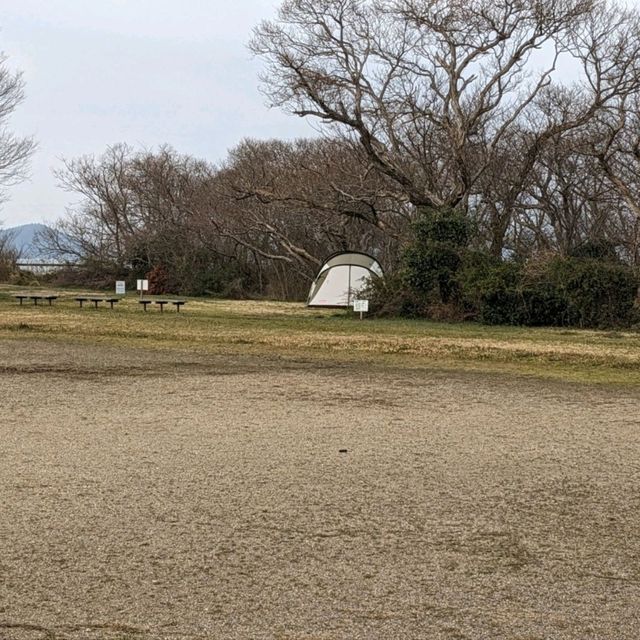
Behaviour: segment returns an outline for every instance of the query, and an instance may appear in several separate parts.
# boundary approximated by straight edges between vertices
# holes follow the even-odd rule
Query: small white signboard
[[[369,308],[369,300],[353,300],[353,308],[354,312],[358,312],[362,313],[364,312],[368,312]]]
[[[138,279],[137,282],[137,290],[140,291],[148,291],[149,286],[148,285],[148,280],[144,279]]]
[[[125,295],[126,291],[126,285],[125,281],[116,281],[115,290],[116,295]]]

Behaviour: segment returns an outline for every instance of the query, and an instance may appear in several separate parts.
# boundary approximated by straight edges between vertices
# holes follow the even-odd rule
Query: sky
[[[84,155],[100,155],[108,146],[122,141],[148,150],[167,143],[180,152],[218,163],[242,138],[291,138],[317,135],[310,122],[268,107],[259,87],[260,60],[254,58],[246,46],[254,26],[275,14],[279,0],[0,0],[0,50],[9,57],[9,68],[23,70],[27,97],[14,113],[8,127],[17,134],[34,137],[39,146],[31,162],[31,179],[9,189],[9,201],[0,204],[0,222],[6,227],[33,222],[54,222],[76,198],[59,188],[51,170],[62,167],[62,161]],[[627,5],[638,6],[640,0],[626,0]]]
[[[71,159],[83,155],[99,155],[110,145],[120,142],[151,149],[167,142],[178,151],[216,162],[244,138],[291,138],[316,135],[309,122],[269,107],[259,89],[260,62],[246,48],[252,29],[263,19],[275,16],[277,0],[77,0],[2,0],[0,7],[0,49],[8,58],[8,67],[23,72],[27,97],[10,118],[9,128],[17,134],[34,136],[39,146],[32,159],[30,180],[10,188],[8,201],[0,205],[0,220],[5,227],[34,222],[51,222],[60,217],[75,198],[58,187],[51,170],[61,167],[63,158]]]

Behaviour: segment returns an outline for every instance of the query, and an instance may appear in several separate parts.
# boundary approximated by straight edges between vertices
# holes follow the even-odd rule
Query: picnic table
[[[153,302],[150,300],[146,300],[142,299],[138,301],[138,303],[143,305],[143,306],[145,313],[147,309],[147,305],[151,304]]]
[[[97,309],[99,303],[104,301],[104,298],[92,297],[88,299],[94,303],[95,309]]]
[[[23,304],[23,300],[25,300],[29,298],[29,296],[27,295],[15,295],[14,297],[19,300],[19,303],[21,307]]]
[[[176,306],[176,310],[179,314],[180,310],[180,307],[185,304],[186,304],[186,301],[182,300],[175,300],[170,303]]]
[[[110,308],[113,309],[114,304],[118,303],[120,299],[118,298],[107,298],[103,301],[110,304]]]
[[[79,304],[80,308],[82,308],[84,302],[88,301],[88,298],[86,297],[78,297],[74,298]]]

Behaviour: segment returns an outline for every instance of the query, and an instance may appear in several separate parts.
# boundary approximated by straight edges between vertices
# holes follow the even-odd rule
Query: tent
[[[325,261],[312,284],[307,301],[307,306],[322,307],[348,307],[352,305],[354,300],[372,277],[383,277],[383,271],[377,260],[367,254],[359,252],[340,252],[332,255]]]

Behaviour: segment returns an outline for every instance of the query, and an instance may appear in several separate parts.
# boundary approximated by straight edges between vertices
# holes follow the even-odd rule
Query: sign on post
[[[116,295],[125,295],[126,291],[126,285],[125,281],[116,281],[115,287],[115,291]]]
[[[360,312],[360,319],[364,318],[362,314],[368,312],[369,308],[369,300],[353,300],[353,308],[354,312]]]
[[[137,282],[137,289],[140,293],[140,299],[142,299],[144,291],[148,291],[148,280],[144,279],[138,279]]]

